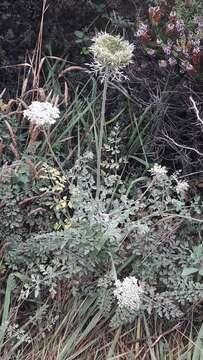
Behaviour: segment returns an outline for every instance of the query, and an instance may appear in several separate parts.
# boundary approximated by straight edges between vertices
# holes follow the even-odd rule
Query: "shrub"
[[[87,152],[66,175],[67,188],[63,202],[62,208],[68,208],[67,212],[58,213],[59,224],[64,229],[60,231],[44,232],[25,236],[23,241],[13,241],[7,253],[6,260],[9,267],[28,275],[21,296],[38,296],[43,289],[48,289],[54,297],[58,281],[65,279],[70,279],[74,285],[73,289],[79,297],[79,288],[84,296],[88,292],[97,293],[97,283],[100,283],[98,299],[100,305],[111,304],[116,304],[112,292],[117,275],[122,278],[126,274],[132,274],[143,283],[144,296],[140,310],[155,311],[160,315],[168,318],[180,316],[181,312],[179,305],[186,305],[190,302],[201,297],[202,287],[198,281],[188,280],[181,276],[187,261],[192,245],[186,240],[190,235],[192,223],[196,224],[192,229],[196,237],[199,222],[198,214],[203,210],[199,199],[196,195],[193,199],[189,197],[186,182],[178,180],[177,175],[168,175],[165,168],[157,165],[151,171],[153,177],[143,184],[143,188],[137,187],[126,187],[121,178],[116,174],[107,173],[101,186],[101,197],[95,199],[95,183],[91,168],[92,154]],[[118,309],[112,321],[112,325],[131,320],[136,316],[137,311],[122,310]],[[60,194],[56,200],[52,192],[52,198],[58,205],[60,210]],[[100,284],[103,277],[104,288]],[[49,168],[45,168],[49,175],[50,176]],[[49,206],[51,201],[46,201]]]
[[[198,100],[202,91],[202,57],[201,53],[202,31],[202,22],[200,12],[196,1],[192,10],[185,7],[184,2],[176,2],[170,1],[166,3],[161,1],[153,4],[145,15],[137,19],[135,32],[136,42],[136,54],[134,62],[128,71],[129,80],[129,94],[137,105],[133,109],[136,119],[142,119],[139,129],[145,140],[145,151],[150,159],[157,162],[159,158],[164,159],[169,166],[178,169],[182,169],[186,173],[199,170],[202,166],[202,131],[191,125],[197,122],[189,97],[193,96],[198,105],[201,115],[202,107]],[[147,137],[145,134],[147,127]]]
[[[181,72],[190,74],[190,75],[194,76],[202,72],[201,63],[201,55],[200,42],[202,37],[203,25],[203,21],[200,15],[198,18],[198,7],[194,5],[195,13],[191,12],[191,9],[184,12],[185,6],[181,6],[179,2],[177,2],[170,12],[160,6],[153,7],[149,7],[149,20],[147,24],[142,24],[138,29],[136,34],[138,38],[143,45],[144,49],[148,55],[156,58],[161,68],[178,66]]]

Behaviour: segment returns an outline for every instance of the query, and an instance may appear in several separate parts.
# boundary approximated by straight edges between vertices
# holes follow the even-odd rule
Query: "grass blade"
[[[5,297],[4,302],[2,319],[0,329],[0,351],[2,348],[4,339],[6,331],[8,324],[9,309],[11,300],[11,293],[14,285],[14,281],[13,274],[11,274],[8,276],[7,283]]]

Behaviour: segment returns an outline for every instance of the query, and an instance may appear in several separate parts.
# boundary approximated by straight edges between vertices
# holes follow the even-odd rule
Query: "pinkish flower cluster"
[[[183,33],[185,29],[184,21],[180,19],[181,20],[177,20],[175,24],[176,29],[179,33]]]
[[[144,43],[148,42],[150,39],[149,26],[144,24],[141,24],[137,31],[136,36]]]
[[[163,10],[158,6],[149,8],[149,24],[142,24],[137,31],[136,35],[142,45],[149,56],[153,56],[157,60],[160,68],[174,67],[178,64],[180,71],[185,72],[193,76],[201,71],[200,65],[203,54],[201,55],[200,40],[203,36],[203,17],[198,17],[194,18],[194,25],[197,24],[193,31],[188,29],[182,18],[179,18],[175,10],[172,11],[168,14],[163,12]]]
[[[177,60],[173,57],[170,57],[168,60],[169,65],[171,66],[175,66],[177,64]]]
[[[173,46],[172,41],[169,40],[166,45],[163,45],[163,50],[165,54],[169,56],[170,54],[171,56],[172,48],[172,44]]]
[[[203,26],[203,17],[197,16],[194,20],[197,26],[197,34],[198,36],[202,36]]]

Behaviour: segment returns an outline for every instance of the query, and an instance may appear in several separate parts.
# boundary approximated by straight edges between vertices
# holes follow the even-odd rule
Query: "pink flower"
[[[150,7],[149,10],[149,17],[153,24],[159,24],[159,23],[161,19],[161,14],[160,7],[158,6],[154,7]]]
[[[199,47],[195,47],[193,50],[193,54],[199,54],[200,52],[200,48]]]
[[[193,64],[195,65],[199,65],[199,64],[201,60],[200,48],[199,47],[195,47],[193,50],[192,59]]]
[[[170,14],[170,21],[175,22],[176,20],[176,14],[177,16],[176,11],[171,11]]]
[[[179,46],[174,46],[174,50],[177,52],[181,52],[182,48]]]
[[[192,64],[187,61],[183,61],[181,64],[184,69],[186,70],[188,74],[192,75],[196,75],[197,73],[197,71]]]
[[[172,43],[170,42],[168,42],[166,46],[165,44],[163,47],[163,50],[166,55],[170,55],[172,50]]]
[[[170,57],[168,60],[170,66],[175,66],[177,64],[177,60],[174,58]]]
[[[137,31],[136,36],[137,34],[137,37],[143,36],[147,31],[148,33],[149,28],[148,30],[148,25],[142,24]]]
[[[137,31],[136,35],[139,39],[145,43],[149,41],[150,39],[149,29],[148,25],[142,24],[138,30]]]
[[[172,23],[168,23],[166,29],[166,33],[168,34],[173,33],[173,32],[175,29],[175,25]]]
[[[164,68],[168,67],[167,66],[167,64],[166,60],[160,60],[159,63],[159,67]]]
[[[177,20],[176,23],[176,30],[180,33],[182,33],[184,31],[185,27],[183,20]]]
[[[152,56],[155,55],[156,51],[153,49],[148,49],[146,50],[148,55]]]

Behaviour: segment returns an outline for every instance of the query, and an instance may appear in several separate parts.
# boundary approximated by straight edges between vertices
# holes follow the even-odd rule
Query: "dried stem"
[[[51,153],[53,157],[53,158],[57,164],[63,174],[64,174],[64,171],[61,165],[54,152],[52,148],[48,134],[44,128],[43,127],[43,131],[46,141],[46,142]]]

